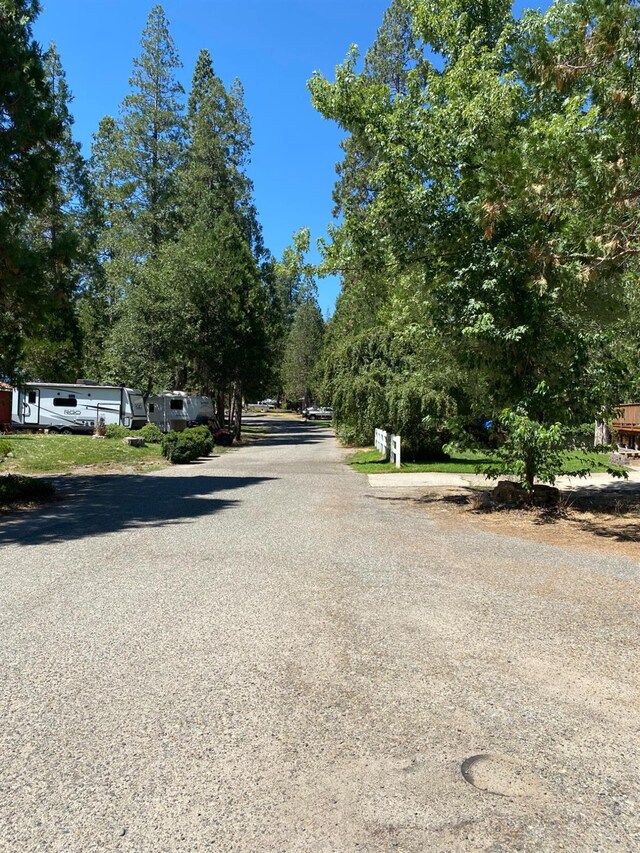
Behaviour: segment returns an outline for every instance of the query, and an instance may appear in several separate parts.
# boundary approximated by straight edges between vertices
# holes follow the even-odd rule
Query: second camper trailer
[[[166,391],[158,394],[150,395],[147,402],[148,420],[164,432],[175,431],[181,431],[189,426],[206,425],[214,416],[213,404],[209,396],[194,396],[181,391]]]

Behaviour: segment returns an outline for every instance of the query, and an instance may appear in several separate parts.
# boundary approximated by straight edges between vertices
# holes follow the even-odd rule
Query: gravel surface
[[[348,467],[328,430],[294,421],[272,421],[270,434],[241,450],[204,462],[145,475],[64,477],[67,498],[44,509],[12,516],[0,524],[0,622],[0,851],[98,852],[225,851],[292,853],[296,851],[462,851],[640,851],[638,596],[640,561],[537,544],[474,530],[442,531],[423,509],[378,494]]]

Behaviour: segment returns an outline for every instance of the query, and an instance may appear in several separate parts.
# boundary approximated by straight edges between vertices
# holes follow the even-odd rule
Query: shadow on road
[[[237,506],[238,500],[214,497],[219,493],[240,490],[274,478],[262,477],[227,477],[201,476],[177,477],[155,477],[147,475],[113,475],[71,476],[51,477],[61,498],[36,510],[6,515],[0,525],[0,545],[13,544],[27,545],[76,540],[123,530],[186,523],[190,520]]]
[[[309,422],[303,420],[293,414],[290,419],[251,418],[246,420],[246,426],[258,426],[266,429],[267,433],[247,433],[246,437],[255,445],[265,446],[307,444],[317,444],[333,436],[326,424],[319,426],[320,422],[315,421]]]

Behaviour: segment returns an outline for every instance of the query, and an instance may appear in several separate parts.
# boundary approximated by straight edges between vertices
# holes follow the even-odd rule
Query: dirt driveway
[[[142,475],[65,477],[66,500],[0,524],[0,682],[0,851],[131,851],[246,851],[252,853],[430,851],[636,851],[640,848],[639,691],[638,664],[640,562],[629,556],[523,540],[468,526],[446,528],[426,507],[378,495],[347,466],[329,431],[282,419],[248,448],[203,463]]]

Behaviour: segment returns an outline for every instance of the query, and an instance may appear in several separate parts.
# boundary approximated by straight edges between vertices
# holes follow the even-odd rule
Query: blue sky
[[[209,49],[217,72],[227,84],[239,76],[245,88],[246,104],[252,119],[254,146],[249,173],[255,184],[255,197],[267,247],[278,257],[290,242],[292,233],[305,225],[311,229],[313,240],[324,235],[331,217],[335,164],[341,157],[339,146],[341,131],[313,110],[305,83],[316,69],[333,80],[335,66],[341,62],[353,42],[364,52],[374,39],[389,0],[176,0],[166,0],[162,5],[170,22],[171,33],[184,66],[179,76],[187,92],[198,51]],[[43,10],[34,27],[35,37],[44,45],[55,41],[74,97],[75,135],[88,155],[92,135],[105,114],[115,115],[127,91],[133,57],[140,54],[139,40],[152,4],[151,0],[42,0]],[[319,281],[321,309],[326,313],[332,310],[340,286],[336,278]],[[526,4],[517,1],[516,10]],[[548,5],[544,2],[526,5]]]

